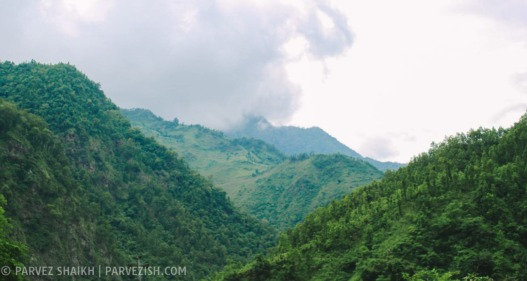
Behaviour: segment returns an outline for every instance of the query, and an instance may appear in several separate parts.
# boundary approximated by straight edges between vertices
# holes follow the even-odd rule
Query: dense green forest
[[[132,127],[116,106],[105,96],[100,87],[69,64],[45,65],[34,62],[16,65],[9,62],[0,63],[0,98],[11,103],[2,102],[0,153],[2,168],[0,172],[2,201],[6,219],[0,219],[0,246],[11,253],[7,258],[4,251],[0,258],[9,259],[8,265],[23,262],[33,265],[123,265],[136,263],[139,256],[143,263],[159,266],[185,266],[188,280],[198,279],[208,275],[224,266],[228,260],[241,261],[264,251],[274,243],[276,234],[272,229],[241,213],[230,203],[224,192],[214,187],[210,181],[196,173],[177,155]]]
[[[9,190],[9,185],[13,183],[13,178],[25,174],[21,169],[13,170],[7,169],[5,163],[9,160],[15,162],[20,166],[25,164],[25,157],[21,157],[23,153],[28,153],[27,149],[28,139],[24,137],[23,131],[28,131],[34,128],[38,128],[39,122],[26,114],[25,115],[15,108],[15,106],[7,103],[0,99],[0,147],[5,149],[0,149],[0,161],[1,165],[0,174],[0,265],[12,268],[16,266],[21,266],[27,259],[27,246],[21,242],[16,241],[12,238],[13,234],[13,227],[5,214],[4,208],[7,204],[5,196],[5,192]],[[37,138],[50,139],[41,133],[34,136]],[[14,276],[7,276],[6,280],[19,280]],[[12,136],[19,136],[16,140]],[[40,155],[34,155],[36,159]]]
[[[94,82],[69,64],[45,65],[34,62],[19,64],[5,62],[0,64],[0,265],[11,268],[22,265],[131,265],[140,259],[143,264],[187,267],[184,279],[249,280],[527,280],[527,127],[527,115],[509,129],[479,129],[450,137],[415,158],[405,167],[384,174],[369,163],[343,155],[323,155],[303,154],[285,156],[271,145],[252,139],[230,139],[222,133],[199,126],[185,126],[176,121],[164,121],[144,111],[136,111],[143,119],[137,130]],[[223,188],[256,218],[242,213],[214,183],[223,180]],[[190,167],[209,168],[204,178]],[[286,230],[278,237],[269,224]],[[168,276],[148,276],[149,280],[165,280]],[[7,275],[3,279],[20,280],[21,276]],[[172,145],[173,150],[159,144],[157,140]],[[40,276],[41,280],[61,280],[56,276],[47,278]],[[112,276],[116,280],[132,278]],[[300,221],[293,229],[286,229]]]
[[[243,125],[228,131],[227,134],[233,137],[243,137],[260,139],[275,146],[286,155],[291,156],[302,154],[341,154],[366,161],[381,171],[391,170],[395,170],[402,166],[402,164],[393,162],[383,162],[363,156],[345,145],[319,127],[303,128],[292,126],[274,126],[263,117],[253,117],[248,119]]]
[[[233,265],[215,277],[219,280],[496,280],[527,280],[527,178],[527,115],[510,129],[479,129],[451,137],[439,144],[433,144],[431,149],[413,159],[409,165],[394,172],[388,172],[381,180],[356,190],[346,197],[312,213],[302,223],[282,234],[278,245],[271,254],[258,258],[241,268]]]
[[[117,261],[124,261],[114,247],[111,237],[104,233],[104,221],[99,220],[95,209],[86,201],[79,183],[73,179],[70,166],[59,140],[53,134],[42,119],[19,109],[14,105],[0,99],[0,162],[3,166],[0,170],[0,192],[7,215],[13,225],[9,227],[2,227],[3,231],[10,230],[12,238],[18,240],[20,252],[15,248],[5,252],[12,256],[13,262],[1,263],[13,266],[15,261],[39,265],[72,264],[83,264],[88,262],[105,263],[111,262],[106,258],[111,257]]]
[[[364,161],[342,155],[315,155],[299,154],[278,165],[268,172],[256,178],[255,185],[241,190],[237,199],[245,210],[256,218],[267,221],[271,225],[281,230],[286,230],[304,219],[307,215],[318,207],[325,206],[333,200],[338,199],[349,193],[355,188],[369,183],[382,177],[383,173]]]
[[[122,113],[137,127],[147,135],[155,137],[158,141],[180,154],[197,170],[204,175],[210,176],[216,185],[224,189],[236,205],[248,213],[280,230],[284,230],[295,225],[317,207],[324,206],[348,193],[354,188],[368,183],[381,177],[383,173],[364,161],[344,155],[322,155],[302,154],[286,157],[273,146],[260,140],[243,138],[231,139],[220,132],[197,125],[185,125],[176,121],[166,121],[146,109],[122,110]]]

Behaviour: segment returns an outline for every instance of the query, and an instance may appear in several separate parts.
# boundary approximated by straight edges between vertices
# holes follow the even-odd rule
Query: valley
[[[144,109],[121,109],[107,98],[100,86],[70,64],[42,64],[33,61],[19,64],[0,62],[0,265],[10,271],[20,268],[44,266],[74,268],[98,265],[114,268],[131,269],[142,265],[171,268],[183,273],[186,280],[527,280],[527,188],[527,114],[510,128],[480,128],[451,136],[417,156],[409,164],[385,163],[363,157],[349,148],[344,148],[320,128],[275,127],[263,120],[251,121],[237,132],[221,132],[198,125],[184,125],[177,120],[167,121]],[[72,280],[66,276],[40,276],[36,278],[2,273],[5,280]],[[106,276],[108,280],[133,280],[135,276]],[[75,280],[93,280],[93,276],[84,276]],[[167,276],[158,275],[150,279],[165,280]]]
[[[308,213],[348,193],[355,188],[380,178],[384,174],[367,162],[358,153],[353,157],[340,154],[316,154],[304,152],[288,156],[274,146],[256,138],[233,138],[222,132],[209,129],[199,125],[187,125],[174,121],[166,121],[146,109],[121,110],[136,128],[138,128],[145,134],[154,138],[183,157],[195,169],[212,180],[217,186],[225,190],[235,205],[244,211],[280,230],[284,230],[303,220]],[[307,144],[311,143],[308,137]]]

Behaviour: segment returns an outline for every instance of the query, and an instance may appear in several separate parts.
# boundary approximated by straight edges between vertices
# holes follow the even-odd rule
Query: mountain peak
[[[273,145],[287,155],[293,155],[306,153],[327,154],[342,154],[366,161],[380,170],[384,171],[388,169],[397,169],[401,164],[389,162],[380,162],[376,160],[364,157],[357,152],[342,143],[319,127],[302,128],[293,126],[273,126],[266,118],[259,116],[250,116],[242,126],[225,133],[232,137],[244,137],[260,139]]]
[[[246,117],[244,121],[238,126],[230,130],[230,131],[234,132],[246,130],[250,128],[260,130],[265,130],[269,128],[273,127],[273,124],[266,119],[265,117],[257,115],[252,115],[247,117]]]

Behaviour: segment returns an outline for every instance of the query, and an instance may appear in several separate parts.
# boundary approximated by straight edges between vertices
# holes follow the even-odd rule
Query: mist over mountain
[[[334,154],[338,153],[367,161],[381,171],[394,170],[404,165],[403,164],[392,162],[383,162],[370,158],[364,157],[352,149],[342,143],[319,127],[303,128],[292,126],[275,126],[262,117],[248,117],[243,125],[234,128],[226,132],[229,136],[236,137],[246,137],[260,139],[274,145],[281,151],[287,155],[292,155],[305,153],[328,154]]]

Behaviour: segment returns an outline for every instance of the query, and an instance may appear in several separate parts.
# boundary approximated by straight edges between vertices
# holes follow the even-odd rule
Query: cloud
[[[523,47],[527,46],[527,2],[522,0],[470,0],[457,7],[460,11],[486,19],[495,24],[493,27],[497,27],[495,32],[497,35],[493,40],[499,44],[511,40],[516,44]],[[527,103],[524,96],[527,92],[527,72],[523,72],[517,71],[518,68],[525,68],[520,65],[516,66],[516,73],[511,75],[510,82],[516,90],[524,95],[519,97],[514,97],[509,104],[503,105],[489,120],[496,125],[500,124],[511,124],[527,111]],[[522,61],[520,58],[516,60]]]
[[[513,103],[509,105],[504,107],[499,111],[491,117],[491,121],[495,123],[499,123],[504,120],[509,121],[513,121],[508,123],[512,123],[519,118],[517,117],[527,113],[527,102],[524,97],[523,99],[518,100]],[[516,74],[511,77],[511,82],[516,89],[525,96],[527,93],[527,72],[516,73]]]
[[[517,121],[519,116],[526,114],[527,108],[527,102],[522,102],[524,103],[519,103],[508,106],[502,109],[491,117],[491,121],[495,123],[500,123],[500,121],[505,120],[510,121],[508,120],[512,120],[513,123],[516,119]],[[512,122],[506,122],[510,124]]]
[[[521,92],[525,94],[527,94],[527,70],[526,72],[518,73],[515,74],[511,79],[514,86]]]
[[[275,122],[286,121],[298,107],[301,91],[287,77],[284,67],[292,57],[284,46],[294,38],[302,38],[307,44],[306,51],[315,60],[322,60],[341,53],[352,45],[352,36],[346,17],[323,0],[285,1],[199,0],[195,1],[143,0],[69,0],[13,1],[1,0],[0,34],[7,42],[0,45],[0,53],[5,55],[2,60],[24,61],[35,60],[49,63],[70,62],[101,84],[107,95],[121,107],[146,107],[168,119],[176,117],[187,123],[199,123],[219,129],[223,129],[238,122],[246,115],[262,115]]]
[[[399,155],[398,150],[395,146],[392,139],[388,137],[382,136],[375,136],[371,137],[367,137],[359,149],[359,150],[364,156],[379,160],[384,160],[393,158]]]
[[[470,0],[464,6],[465,10],[474,12],[482,15],[487,16],[499,21],[515,25],[524,27],[527,23],[527,3],[523,0]]]
[[[523,0],[469,0],[456,7],[459,11],[483,17],[491,20],[504,28],[502,32],[508,36],[522,42],[527,43],[527,2]]]

